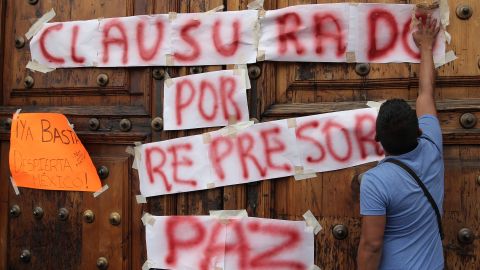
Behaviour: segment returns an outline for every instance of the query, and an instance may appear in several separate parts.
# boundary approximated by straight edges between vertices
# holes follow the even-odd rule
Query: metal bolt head
[[[460,123],[463,128],[468,129],[475,127],[476,123],[477,123],[477,119],[475,115],[471,113],[465,113],[463,114],[462,114],[459,120],[460,120]]]
[[[32,76],[29,75],[25,77],[24,80],[24,84],[25,88],[32,88],[34,84],[34,80]]]
[[[21,36],[16,36],[15,39],[15,47],[19,49],[24,47],[25,43],[25,38]]]
[[[355,67],[355,72],[360,76],[365,76],[369,74],[370,70],[371,69],[369,64],[367,63],[357,63]]]
[[[477,184],[480,185],[480,176],[477,176]]]
[[[107,85],[109,81],[109,78],[107,74],[102,74],[104,73],[97,75],[97,84],[102,87]]]
[[[24,251],[23,249],[20,255],[20,261],[24,263],[26,263],[30,262],[31,258],[31,254],[29,250],[25,249]]]
[[[119,127],[120,125],[120,130],[124,132],[126,132],[130,130],[131,130],[132,126],[131,121],[128,119],[122,119],[120,122]]]
[[[11,217],[17,217],[21,214],[21,210],[19,206],[15,204],[16,205],[13,205],[10,209],[9,213]]]
[[[456,10],[456,14],[458,18],[462,20],[466,20],[470,18],[472,16],[473,12],[472,8],[469,5],[461,4],[457,6]]]
[[[165,69],[163,68],[156,68],[154,69],[153,69],[152,73],[152,77],[156,80],[161,80],[165,79]]]
[[[37,219],[41,219],[43,217],[44,213],[43,209],[40,207],[38,206],[34,208],[33,211],[33,216]]]
[[[92,210],[87,209],[89,210],[84,211],[83,216],[85,222],[88,223],[93,223],[93,222],[95,219],[95,215]]]
[[[257,65],[251,65],[249,66],[248,67],[248,75],[250,79],[255,80],[259,78],[261,74],[261,68]]]
[[[338,240],[342,240],[346,238],[348,235],[348,229],[345,225],[341,224],[336,224],[332,229],[332,233],[335,239],[336,238]]]
[[[254,122],[254,124],[258,124],[259,122],[260,121],[256,118],[249,118],[251,119],[249,120]]]
[[[96,118],[91,118],[90,120],[89,118],[88,126],[91,131],[95,131],[99,129],[100,123],[98,119]]]
[[[10,130],[11,128],[12,120],[11,118],[7,118],[4,123],[4,126],[6,130]]]
[[[63,221],[67,220],[69,215],[69,211],[65,208],[60,208],[58,214],[59,219]]]
[[[152,129],[156,131],[161,131],[163,128],[163,119],[160,117],[156,117],[152,120],[151,125]]]
[[[471,244],[475,240],[475,236],[472,230],[468,228],[463,228],[459,230],[457,234],[457,240],[462,244]]]
[[[30,5],[34,5],[38,3],[38,0],[28,0],[28,2]]]
[[[108,268],[108,260],[104,257],[99,257],[97,260],[96,264],[98,269],[104,270]]]
[[[112,225],[116,226],[120,225],[121,221],[121,217],[119,213],[116,212],[112,212],[109,217],[109,221]]]
[[[190,67],[189,70],[190,74],[195,74],[202,73],[204,69],[203,67],[199,66],[193,66],[195,67]]]
[[[103,166],[98,167],[97,170],[97,174],[99,175],[100,179],[104,180],[105,179],[109,176],[109,169],[105,166],[101,165]]]

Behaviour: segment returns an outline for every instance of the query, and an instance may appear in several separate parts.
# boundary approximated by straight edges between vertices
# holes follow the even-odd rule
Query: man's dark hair
[[[419,129],[418,119],[414,110],[402,99],[390,99],[383,103],[380,108],[376,123],[376,140],[380,142],[387,153],[394,155],[400,155],[412,151],[418,144],[417,140],[421,133]]]

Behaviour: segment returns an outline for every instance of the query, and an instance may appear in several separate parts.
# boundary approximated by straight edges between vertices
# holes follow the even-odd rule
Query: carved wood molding
[[[297,80],[290,83],[287,88],[290,91],[300,90],[307,91],[312,90],[310,91],[325,89],[333,90],[352,89],[360,89],[364,90],[375,89],[395,89],[414,88],[418,87],[418,77],[411,77],[409,78],[396,78],[374,79],[358,79],[354,80],[350,79],[346,80]],[[480,87],[480,76],[450,76],[437,77],[436,87]]]
[[[148,132],[96,132],[80,131],[76,131],[76,133],[80,139],[83,144],[98,144],[121,145],[126,145],[133,144],[138,141],[143,142],[149,137],[150,133]],[[0,141],[10,141],[10,132],[5,130],[0,132]]]
[[[143,106],[123,106],[118,106],[0,106],[0,116],[4,116],[11,117],[14,112],[19,108],[21,108],[22,112],[55,113],[61,113],[67,116],[88,117],[150,117],[150,115]]]
[[[275,104],[271,106],[262,114],[262,117],[273,118],[280,118],[295,117],[315,114],[319,114],[354,109],[367,108],[366,101],[350,101],[348,102],[333,102],[311,103],[301,103],[279,104]],[[448,111],[461,112],[480,111],[480,99],[467,99],[463,100],[442,100],[436,102],[438,111],[443,112],[450,112]],[[414,108],[415,101],[406,101]]]
[[[131,93],[129,88],[126,85],[121,87],[96,87],[72,88],[74,87],[66,88],[39,88],[25,89],[15,88],[11,90],[10,97],[33,97],[46,96],[50,97],[57,96],[98,96],[119,95],[123,95],[138,94],[136,93]]]

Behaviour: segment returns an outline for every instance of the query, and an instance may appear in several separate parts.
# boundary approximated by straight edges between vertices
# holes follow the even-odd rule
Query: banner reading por
[[[51,113],[23,113],[14,115],[11,127],[9,162],[11,174],[17,186],[39,189],[55,190],[88,191],[95,192],[101,188],[101,183],[95,167],[92,162],[88,153],[69,124],[65,116],[61,114]]]

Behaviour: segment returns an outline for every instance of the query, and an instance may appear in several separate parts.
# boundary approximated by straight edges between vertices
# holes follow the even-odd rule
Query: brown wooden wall
[[[315,261],[323,269],[354,269],[360,229],[358,188],[352,178],[375,164],[318,174],[318,178],[301,181],[288,178],[151,198],[143,205],[136,204],[135,195],[139,194],[137,172],[131,169],[132,158],[125,152],[125,148],[137,141],[146,142],[162,140],[206,132],[206,129],[174,132],[155,131],[151,126],[152,119],[162,116],[162,78],[156,79],[152,76],[167,71],[172,77],[227,68],[231,66],[185,67],[98,68],[62,69],[46,74],[33,73],[25,68],[30,57],[28,42],[21,48],[15,47],[15,39],[23,36],[35,19],[54,7],[57,14],[53,21],[63,21],[174,12],[203,12],[224,4],[227,10],[247,9],[247,0],[173,0],[169,1],[147,0],[40,0],[33,5],[26,0],[0,0],[0,68],[2,93],[0,103],[0,269],[95,269],[98,257],[107,257],[110,269],[140,269],[146,258],[144,231],[140,218],[144,210],[156,215],[201,215],[219,209],[247,209],[250,216],[295,220],[302,220],[302,214],[310,208],[325,229],[316,236]],[[466,130],[460,123],[461,116],[469,112],[476,118],[480,117],[480,40],[478,36],[480,21],[480,0],[450,0],[452,44],[447,47],[454,50],[459,59],[438,69],[437,98],[445,144],[445,216],[443,221],[446,233],[444,245],[448,269],[478,269],[480,265],[479,235],[480,231],[480,124]],[[367,100],[380,100],[394,97],[414,100],[417,94],[418,78],[418,64],[371,64],[369,75],[359,76],[355,71],[356,64],[304,63],[282,63],[266,62],[249,65],[252,89],[248,92],[250,116],[262,121],[364,107]],[[103,182],[111,187],[96,200],[88,193],[32,190],[20,188],[21,196],[16,196],[10,184],[8,167],[9,131],[8,120],[18,107],[27,112],[60,112],[67,116],[93,158],[95,165],[108,167],[109,174]],[[330,0],[308,1],[266,0],[264,7],[268,10],[299,4],[341,2]],[[473,17],[462,21],[454,14],[458,4],[468,4],[473,10]],[[469,228],[477,239],[471,244],[461,244],[456,237],[461,228]],[[333,237],[331,229],[336,223],[347,226],[349,233],[346,239],[338,240]],[[118,212],[122,219],[119,227],[109,224],[109,214]],[[40,205],[46,212],[39,221],[32,216],[32,209]],[[19,258],[24,249],[31,250],[32,257],[30,263],[22,263]],[[82,218],[86,209],[95,212],[95,221],[87,224]],[[97,85],[96,79],[99,74],[107,74],[110,82],[103,87]],[[22,209],[19,217],[9,217],[9,209],[16,204]],[[58,210],[63,207],[69,210],[69,218],[65,221],[58,219]],[[119,122],[127,118],[133,126],[129,131],[122,131]],[[422,1],[379,0],[358,2],[417,3]],[[34,79],[33,87],[27,88],[24,82],[28,75]],[[99,119],[100,126],[95,131],[91,123]]]

